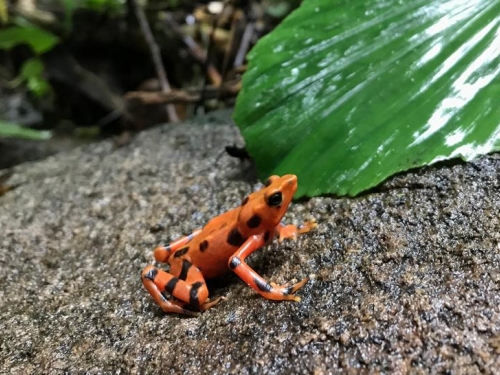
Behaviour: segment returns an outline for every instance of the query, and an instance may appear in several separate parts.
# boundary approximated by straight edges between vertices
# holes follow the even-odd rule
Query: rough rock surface
[[[152,262],[152,250],[156,245],[190,232],[221,212],[239,204],[246,193],[259,187],[250,165],[221,154],[223,145],[241,142],[236,129],[223,119],[204,120],[227,125],[201,124],[159,127],[138,135],[130,144],[116,150],[108,141],[17,167],[11,181],[22,185],[0,199],[0,372],[11,374],[44,373],[258,374],[403,373],[500,374],[500,222],[499,155],[492,155],[468,164],[454,163],[402,174],[367,194],[354,199],[319,198],[293,203],[286,221],[298,223],[312,215],[319,221],[318,229],[294,242],[275,244],[253,254],[249,263],[268,280],[282,283],[313,274],[313,278],[299,293],[303,301],[278,303],[262,299],[231,274],[209,283],[212,296],[225,295],[228,299],[195,319],[163,314],[142,287],[139,276],[142,268]]]

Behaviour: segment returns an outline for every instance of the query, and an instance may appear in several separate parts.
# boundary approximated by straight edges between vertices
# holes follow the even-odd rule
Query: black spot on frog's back
[[[199,246],[199,250],[202,252],[206,251],[207,250],[209,246],[209,242],[206,240],[202,240],[204,241],[200,242]]]
[[[242,235],[237,228],[233,228],[229,233],[227,239],[227,243],[231,245],[232,246],[238,247],[242,245],[247,240]]]
[[[261,217],[259,215],[255,214],[247,221],[247,225],[248,227],[253,229],[259,227],[262,221]]]

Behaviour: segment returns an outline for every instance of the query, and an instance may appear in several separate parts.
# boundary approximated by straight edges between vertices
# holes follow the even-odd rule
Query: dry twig
[[[139,5],[136,0],[129,0],[133,6],[143,34],[150,50],[153,62],[155,66],[158,78],[160,82],[163,93],[169,93],[171,90],[164,68],[159,48],[152,33],[143,10]],[[169,118],[171,122],[179,122],[179,118],[173,105],[169,104],[166,107]]]
[[[185,34],[182,30],[178,23],[174,21],[174,20],[170,14],[166,14],[165,19],[174,32],[179,36],[187,47],[192,56],[201,64],[205,64],[207,60],[207,54],[205,50],[190,36]],[[222,80],[221,76],[217,69],[212,63],[208,62],[207,69],[207,74],[209,78],[211,83],[217,86],[221,84]]]
[[[201,97],[200,88],[188,88],[181,90],[172,90],[168,93],[147,91],[131,91],[125,94],[124,98],[127,107],[129,111],[135,107],[147,105],[154,105],[180,103],[196,103],[200,101]],[[241,89],[241,83],[238,81],[226,81],[222,86],[208,85],[205,88],[203,100],[207,100],[220,98],[220,91],[223,97],[235,97]]]

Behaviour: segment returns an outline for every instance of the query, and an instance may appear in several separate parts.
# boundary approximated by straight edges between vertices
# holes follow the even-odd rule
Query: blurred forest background
[[[127,143],[137,132],[159,123],[177,123],[191,116],[235,105],[233,117],[245,141],[245,148],[225,149],[239,158],[252,157],[261,181],[274,174],[295,173],[301,181],[296,197],[327,194],[354,195],[371,188],[395,173],[455,158],[469,160],[500,149],[500,47],[500,2],[496,0],[367,0],[360,2],[313,0],[182,1],[176,0],[0,0],[0,169],[110,136],[117,148]]]
[[[22,0],[14,1],[0,0],[0,170],[25,161],[38,159],[79,144],[112,136],[117,147],[128,142],[134,133],[158,123],[181,121],[190,116],[233,105],[240,88],[240,76],[246,70],[245,56],[255,43],[301,3],[297,0],[201,1],[158,0]]]

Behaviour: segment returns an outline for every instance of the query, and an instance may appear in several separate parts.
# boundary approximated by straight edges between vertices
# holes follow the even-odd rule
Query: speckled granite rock
[[[499,177],[500,159],[496,154],[467,164],[456,163],[400,175],[371,192],[355,199],[316,198],[293,204],[286,220],[298,223],[312,214],[320,224],[316,231],[293,242],[270,246],[254,254],[249,261],[260,274],[278,283],[313,275],[313,280],[297,293],[303,298],[300,303],[276,303],[262,299],[231,274],[209,284],[213,296],[225,295],[228,299],[195,319],[163,314],[144,290],[139,277],[142,268],[151,262],[154,245],[190,232],[213,216],[240,203],[245,194],[259,186],[249,165],[221,155],[223,145],[241,142],[236,129],[223,117],[200,120],[208,124],[164,126],[142,133],[124,148],[114,149],[111,142],[104,142],[52,157],[44,161],[18,166],[11,181],[22,185],[0,199],[0,372],[8,374],[44,373],[257,374],[402,373],[500,374],[500,206]]]

